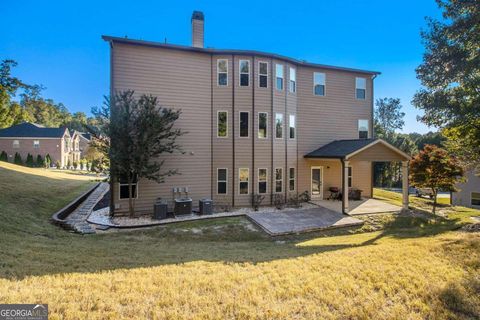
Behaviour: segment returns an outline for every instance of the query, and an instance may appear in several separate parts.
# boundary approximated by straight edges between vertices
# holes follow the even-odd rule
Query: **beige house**
[[[465,175],[466,181],[457,185],[459,191],[452,193],[452,204],[467,207],[480,209],[480,176],[475,174],[473,170],[468,170]]]
[[[151,94],[157,96],[162,105],[183,110],[176,125],[189,133],[179,138],[185,154],[165,155],[165,167],[178,169],[181,175],[169,177],[163,184],[141,179],[136,186],[136,207],[138,211],[151,212],[157,197],[172,200],[174,188],[187,188],[194,201],[209,197],[216,203],[238,206],[250,206],[252,194],[265,194],[264,204],[271,204],[278,196],[286,200],[307,190],[314,199],[325,199],[330,196],[330,188],[335,187],[343,191],[343,211],[348,212],[348,188],[361,190],[363,197],[372,197],[372,161],[402,161],[404,176],[407,172],[409,156],[383,141],[374,138],[372,130],[374,81],[379,72],[316,64],[275,54],[249,50],[213,49],[204,47],[204,16],[200,11],[192,14],[192,46],[185,46],[106,36],[102,38],[109,43],[111,51],[111,92],[133,90],[138,94]],[[114,185],[113,194],[116,212],[128,211],[127,186],[120,182]],[[408,189],[408,181],[404,178],[404,195]],[[407,206],[408,196],[403,205]]]

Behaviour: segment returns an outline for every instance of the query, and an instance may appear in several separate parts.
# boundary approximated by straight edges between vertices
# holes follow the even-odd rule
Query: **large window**
[[[259,62],[259,72],[258,70],[259,76],[259,87],[263,88],[267,88],[268,86],[268,62]]]
[[[259,168],[258,171],[258,192],[259,194],[263,194],[267,193],[267,181],[268,177],[267,170],[266,168]]]
[[[13,140],[12,146],[14,147],[12,148],[19,148],[20,146],[19,140]]]
[[[295,189],[295,168],[291,167],[290,169],[289,167],[289,191],[294,191]]]
[[[242,194],[248,194],[249,192],[249,169],[247,168],[240,168],[239,171],[239,193]]]
[[[291,139],[295,139],[296,131],[295,115],[291,115],[293,114],[289,115],[289,138]]]
[[[283,90],[284,76],[284,66],[281,64],[276,64],[276,89],[281,91]]]
[[[248,137],[249,135],[249,112],[240,112],[239,122],[240,130],[240,137]]]
[[[228,60],[226,59],[218,59],[217,62],[217,80],[218,86],[227,86],[228,84]]]
[[[362,99],[362,100],[366,99],[366,78],[361,78],[357,77],[356,80],[356,98],[358,99]]]
[[[267,134],[268,118],[268,114],[265,112],[259,112],[258,115],[258,138],[264,139],[267,138]]]
[[[283,114],[279,113],[276,113],[275,120],[275,137],[280,139],[283,138]]]
[[[289,70],[290,81],[289,84],[289,90],[291,93],[295,93],[296,91],[296,69],[290,67]]]
[[[480,192],[471,192],[471,205],[480,206]]]
[[[326,77],[325,73],[314,72],[314,94],[320,96],[325,96],[325,89]]]
[[[38,140],[34,140],[33,143],[33,147],[35,148],[39,148],[40,146],[40,141]]]
[[[226,168],[217,168],[217,194],[227,194],[228,169]]]
[[[348,187],[351,188],[352,186],[352,167],[348,167]]]
[[[362,120],[358,120],[358,126],[359,138],[362,139],[368,139],[369,133],[369,122],[368,120],[360,119]]]
[[[224,138],[228,136],[228,112],[226,111],[218,111],[217,116],[217,137],[222,138]]]
[[[129,199],[129,186],[127,177],[123,176],[119,178],[119,199]],[[137,198],[138,194],[137,193],[137,187],[138,183],[136,174],[135,176],[134,174],[132,177],[132,198]]]
[[[283,169],[281,168],[276,168],[275,171],[275,192],[277,193],[281,193],[283,190]]]
[[[240,86],[249,86],[250,65],[250,61],[248,60],[240,60],[239,63],[239,70],[240,82]]]

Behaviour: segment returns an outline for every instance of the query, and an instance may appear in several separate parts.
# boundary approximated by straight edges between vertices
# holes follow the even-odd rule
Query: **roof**
[[[211,54],[217,54],[254,55],[283,60],[302,66],[320,68],[340,71],[353,72],[374,75],[382,74],[380,72],[351,68],[327,65],[308,62],[304,60],[300,60],[289,57],[276,54],[252,50],[226,49],[205,48],[201,48],[181,45],[177,45],[158,42],[140,40],[102,35],[102,39],[109,42],[154,47],[162,48],[185,51],[197,52]]]
[[[62,138],[64,135],[67,129],[62,127],[58,128],[47,128],[40,125],[26,122],[7,128],[0,130],[0,138],[23,138],[27,137],[42,138]]]
[[[305,155],[304,158],[328,158],[347,159],[357,153],[361,151],[378,143],[380,143],[406,158],[406,159],[410,159],[411,157],[402,151],[381,139],[351,139],[349,140],[336,140],[329,143]]]

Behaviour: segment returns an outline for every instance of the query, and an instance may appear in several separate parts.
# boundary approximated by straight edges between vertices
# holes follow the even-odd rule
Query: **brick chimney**
[[[192,28],[192,45],[193,47],[202,48],[204,47],[204,16],[203,12],[199,11],[194,11],[192,14],[191,22]]]

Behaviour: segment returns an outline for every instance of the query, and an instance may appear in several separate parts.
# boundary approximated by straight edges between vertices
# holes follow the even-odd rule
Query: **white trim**
[[[402,151],[393,146],[381,139],[378,139],[357,150],[349,154],[345,157],[345,161],[351,158],[355,155],[369,148],[370,147],[380,143],[389,148],[393,151],[402,156],[406,158],[406,160],[410,160],[411,158],[412,157]]]
[[[275,63],[275,89],[278,91],[284,91],[285,87],[285,74],[284,65],[282,64]],[[281,66],[282,73],[282,77],[277,77],[277,66]],[[279,89],[277,83],[277,78],[281,78],[282,80],[282,89]]]
[[[257,171],[257,182],[258,194],[268,194],[268,168],[258,168]],[[260,175],[259,171],[261,170],[265,170],[266,172],[266,176],[265,180],[266,186],[265,193],[260,193],[260,189],[259,185],[260,181],[259,179]]]
[[[220,196],[223,196],[228,195],[228,168],[217,168],[216,186],[216,194]],[[218,183],[220,182],[225,182],[226,184],[226,193],[218,193]],[[226,170],[226,180],[224,181],[219,181],[219,170]]]
[[[217,58],[217,70],[216,68],[217,74],[217,87],[228,87],[229,83],[229,63],[228,59],[223,58],[219,58],[218,60]],[[219,82],[219,74],[221,73],[226,73],[227,75],[227,81],[226,85],[220,85]],[[219,62],[221,61],[226,61],[226,72],[220,72],[219,69]]]
[[[288,191],[291,192],[295,191],[297,188],[297,171],[295,167],[289,167],[288,176]],[[294,189],[292,190],[290,190],[290,181],[293,180],[294,182]],[[293,169],[294,169],[294,178],[292,179],[290,175],[290,170]]]
[[[313,84],[312,91],[314,96],[321,97],[325,97],[326,95],[326,73],[322,72],[313,72]],[[315,80],[315,75],[317,74],[321,74],[325,75],[322,77],[324,78],[323,85],[322,83],[318,83],[318,85],[322,85],[324,86],[324,94],[322,95],[317,95],[315,92],[315,87],[317,84]]]
[[[288,132],[288,139],[291,140],[296,140],[296,132],[297,134],[296,127],[296,114],[289,114]],[[292,115],[294,119],[294,136],[292,139],[290,135],[291,123],[291,119]]]
[[[297,89],[296,72],[296,68],[292,67],[289,67],[289,93],[295,94],[297,93]],[[292,71],[293,69],[295,76],[295,80],[293,80],[291,79]],[[292,92],[291,83],[292,81],[294,84],[294,89]]]
[[[283,185],[284,178],[283,171],[283,167],[275,167],[274,172],[275,176],[274,177],[275,184],[274,187],[274,193],[279,194],[280,194],[284,192],[283,188],[284,184]],[[277,181],[281,181],[282,183],[282,190],[280,191],[276,191]],[[277,170],[280,169],[282,174],[281,176],[281,180],[278,180],[276,176]]]
[[[358,119],[357,124],[357,128],[358,138],[361,139],[368,139],[370,136],[370,121],[367,119]],[[360,121],[366,121],[367,123],[367,138],[360,138]]]
[[[274,125],[275,139],[283,140],[284,138],[284,124],[285,126],[284,118],[284,114],[282,113],[276,112],[275,114]],[[277,137],[277,115],[282,115],[282,135],[281,137]]]
[[[251,65],[250,60],[244,59],[240,59],[239,62],[238,67],[239,65],[238,73],[239,73],[238,77],[239,83],[238,82],[239,87],[250,87],[250,73],[251,68],[250,67]],[[242,86],[241,83],[241,75],[243,74],[247,74],[248,76],[248,82],[247,86]],[[241,70],[241,63],[243,62],[248,62],[248,73],[242,73]]]
[[[250,193],[250,182],[249,184],[250,179],[250,175],[249,168],[238,168],[238,194],[241,195],[249,195]],[[241,181],[240,178],[240,171],[242,170],[248,170],[248,180],[246,181],[247,183],[247,193],[245,194],[240,193],[241,190],[240,185],[241,182],[245,183],[245,181]]]
[[[222,138],[220,139],[227,138],[228,138],[229,134],[228,135],[229,130],[228,121],[229,123],[228,111],[226,110],[217,110],[216,127],[216,132],[217,138]],[[219,114],[220,112],[224,112],[227,114],[226,123],[226,136],[220,136],[218,135],[219,131]]]
[[[367,78],[361,77],[355,77],[355,89],[354,93],[356,101],[357,100],[367,100],[367,88],[366,90],[367,84]],[[357,79],[363,79],[365,82],[365,88],[357,87]],[[365,91],[365,95],[364,98],[358,98],[357,95],[357,89],[361,89]]]
[[[323,200],[323,192],[324,194],[323,185],[323,177],[324,171],[323,166],[311,166],[310,169],[310,190],[311,198],[314,199]],[[313,170],[315,169],[320,169],[320,191],[319,195],[313,195]]]
[[[269,87],[269,62],[265,61],[258,61],[258,65],[257,63],[258,69],[258,88],[268,89]],[[260,84],[260,76],[266,76],[267,78],[267,86],[265,87],[261,87]],[[260,65],[261,63],[265,63],[267,66],[267,73],[265,74],[260,73]]]
[[[268,139],[268,112],[260,111],[257,114],[258,118],[257,119],[257,138],[261,140],[265,140]],[[260,116],[259,116],[261,113],[266,114],[266,122],[265,137],[259,137],[260,127],[259,128],[260,122]]]
[[[243,139],[246,138],[250,138],[250,112],[248,111],[239,111],[238,129],[239,129],[238,137]],[[241,136],[241,113],[247,113],[248,117],[247,118],[248,122],[247,131],[247,136]]]

